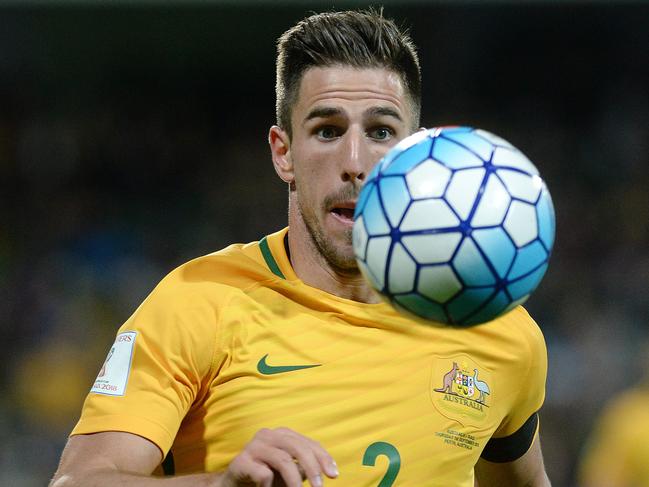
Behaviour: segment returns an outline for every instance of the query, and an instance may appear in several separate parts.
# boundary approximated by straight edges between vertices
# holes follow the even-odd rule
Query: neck
[[[293,209],[289,207],[289,227],[288,240],[291,264],[297,276],[307,285],[318,288],[339,297],[365,303],[377,303],[381,301],[377,292],[373,290],[357,268],[348,271],[337,269],[329,263],[325,257],[318,250],[302,218]]]

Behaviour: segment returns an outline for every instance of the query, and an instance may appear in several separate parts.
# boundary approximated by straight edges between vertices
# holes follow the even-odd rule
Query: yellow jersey
[[[580,485],[587,487],[649,487],[649,390],[646,386],[629,389],[613,400],[606,406],[594,429],[580,467]]]
[[[152,440],[172,462],[175,474],[223,470],[261,428],[288,427],[321,443],[337,462],[340,472],[336,485],[359,487],[418,486],[473,487],[473,469],[481,454],[494,461],[509,461],[523,454],[531,445],[537,429],[536,412],[543,404],[547,363],[544,340],[540,330],[521,306],[493,322],[469,328],[448,327],[401,315],[387,303],[369,304],[344,299],[304,284],[293,271],[285,247],[286,228],[255,243],[233,245],[221,251],[190,261],[165,277],[121,329],[84,405],[80,420],[71,434],[84,434],[102,431],[126,431]]]

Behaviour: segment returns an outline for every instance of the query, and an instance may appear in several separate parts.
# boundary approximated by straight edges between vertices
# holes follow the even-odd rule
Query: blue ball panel
[[[414,293],[396,296],[392,299],[394,303],[407,311],[423,318],[441,322],[447,322],[446,312],[445,314],[443,307],[438,304],[434,303],[419,295]]]
[[[552,248],[555,236],[555,216],[553,204],[549,192],[545,189],[544,189],[537,204],[537,211],[539,226],[539,235],[542,241],[548,250]]]
[[[432,135],[431,131],[418,131],[400,141],[391,149],[387,153],[379,162],[376,166],[382,174],[387,169],[391,162],[405,152],[410,151],[412,147],[421,143],[425,143],[430,141]]]
[[[433,147],[432,155],[434,159],[452,169],[458,169],[472,167],[480,167],[484,164],[482,160],[471,152],[454,142],[441,138],[437,138]]]
[[[354,218],[355,219],[363,212],[370,195],[375,191],[374,187],[376,183],[375,181],[366,181],[362,191],[360,193],[359,198],[357,202],[355,207]]]
[[[453,261],[453,267],[466,286],[480,286],[493,285],[496,283],[496,279],[483,258],[474,242],[469,238],[465,238],[460,247]]]
[[[443,131],[443,137],[448,138],[461,144],[477,154],[482,159],[486,161],[490,160],[493,150],[493,145],[488,142],[484,139],[471,132],[457,132]]]
[[[389,204],[384,205],[384,210],[392,227],[397,227],[411,200],[410,195],[405,180],[402,176],[395,176],[391,177],[384,177],[379,180],[379,187],[381,198],[383,202],[389,201]]]
[[[389,236],[384,236],[369,239],[367,246],[365,264],[373,277],[372,281],[376,284],[376,289],[381,292],[385,291],[386,268],[389,264],[390,257],[391,241]]]
[[[463,324],[467,325],[481,323],[491,320],[496,316],[500,315],[507,307],[511,303],[505,292],[501,291],[483,308],[465,320]]]
[[[432,143],[432,139],[426,138],[402,152],[397,154],[391,162],[386,167],[382,172],[385,175],[402,175],[407,173],[413,168],[430,157],[430,152]]]
[[[515,259],[514,264],[508,276],[509,280],[515,280],[535,269],[544,262],[545,262],[548,257],[546,250],[540,242],[537,240],[520,249]]]
[[[474,230],[472,236],[494,267],[499,277],[504,278],[510,269],[516,253],[516,249],[512,241],[503,229],[499,227],[498,228]]]
[[[377,188],[376,186],[372,188],[363,212],[365,226],[369,235],[373,236],[386,234],[390,233],[390,228],[385,218],[379,197]]]
[[[528,276],[512,283],[507,288],[512,296],[512,300],[515,301],[529,295],[537,286],[545,273],[548,264],[546,263]]]
[[[470,289],[466,289],[450,302],[447,306],[448,313],[453,322],[459,324],[463,324],[465,319],[469,318],[474,313],[489,300],[490,297],[494,292],[493,288],[489,287],[490,288]]]

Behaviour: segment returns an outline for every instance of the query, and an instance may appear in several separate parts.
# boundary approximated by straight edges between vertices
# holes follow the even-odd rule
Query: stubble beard
[[[323,228],[319,223],[316,215],[312,212],[305,211],[300,200],[298,198],[298,208],[306,227],[308,233],[313,244],[318,252],[335,272],[342,275],[353,276],[359,275],[360,273],[353,251],[350,253],[343,251],[337,247],[333,239],[327,235]],[[352,199],[356,199],[359,190],[354,188],[354,186],[345,186],[343,190],[328,196],[324,201],[322,207],[326,209],[330,208],[335,201],[346,201]],[[345,247],[352,250],[352,230],[351,228],[344,231],[342,240]]]

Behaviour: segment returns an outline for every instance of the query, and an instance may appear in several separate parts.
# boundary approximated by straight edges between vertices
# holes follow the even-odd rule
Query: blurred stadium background
[[[117,329],[163,275],[184,261],[234,242],[253,240],[286,224],[286,189],[274,174],[266,145],[267,128],[274,120],[274,40],[291,24],[314,10],[364,6],[359,2],[260,2],[122,1],[0,1],[0,354],[4,363],[0,375],[0,485],[26,487],[45,485],[55,468],[62,447]],[[546,404],[542,412],[542,435],[548,471],[555,486],[575,486],[575,469],[592,424],[603,404],[639,378],[638,354],[649,323],[649,5],[644,2],[463,2],[385,1],[386,13],[408,26],[420,50],[424,77],[423,125],[468,124],[496,132],[520,147],[539,166],[553,194],[558,218],[558,240],[547,276],[527,306],[542,326],[548,342],[550,365]]]

